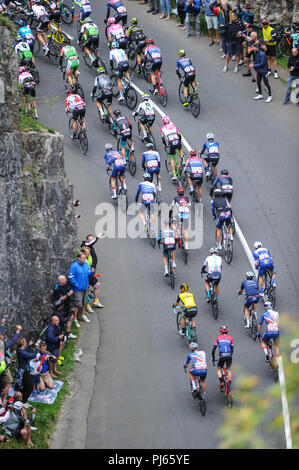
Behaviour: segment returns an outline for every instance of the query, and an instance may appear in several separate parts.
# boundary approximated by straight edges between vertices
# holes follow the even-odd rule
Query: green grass
[[[8,17],[3,15],[4,14],[0,14],[0,26],[4,26],[8,28],[14,37],[16,36],[16,29],[14,24]]]
[[[41,122],[28,115],[27,115],[21,110],[19,113],[19,129],[24,132],[33,131],[41,133],[48,132],[54,134],[55,134],[55,132],[53,128],[49,128],[46,126]]]

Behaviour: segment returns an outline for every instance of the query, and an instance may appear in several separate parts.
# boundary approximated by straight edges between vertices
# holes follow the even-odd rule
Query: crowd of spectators
[[[23,441],[28,446],[32,446],[31,431],[36,429],[32,425],[37,411],[27,402],[31,394],[35,397],[44,392],[47,388],[51,390],[54,386],[53,380],[62,373],[57,369],[63,348],[69,340],[76,339],[77,335],[71,331],[73,324],[80,328],[79,320],[90,322],[86,312],[95,313],[91,306],[100,308],[104,307],[99,298],[100,288],[99,275],[96,271],[98,261],[94,246],[102,235],[95,236],[88,234],[77,250],[74,261],[69,268],[68,273],[60,274],[50,294],[52,306],[49,316],[46,320],[46,326],[40,335],[38,340],[29,339],[22,335],[22,325],[16,325],[16,332],[12,339],[6,341],[4,332],[5,328],[5,319],[1,319],[0,328],[0,422],[4,434],[0,435],[0,443],[15,438]],[[16,349],[15,369],[12,363],[12,347]],[[13,396],[9,398],[9,392],[12,386]]]
[[[170,20],[171,13],[175,13],[179,20],[176,26],[184,30],[188,39],[191,35],[191,24],[194,24],[194,30],[196,37],[200,37],[204,25],[204,29],[208,34],[208,46],[217,44],[224,60],[223,73],[229,72],[230,61],[235,62],[233,69],[234,73],[239,73],[240,67],[244,65],[245,69],[242,75],[246,77],[251,77],[252,82],[256,83],[256,94],[252,99],[259,100],[264,98],[261,84],[263,80],[268,96],[265,102],[270,103],[272,99],[272,92],[269,80],[270,75],[278,79],[278,69],[276,57],[276,47],[278,36],[275,28],[271,26],[266,17],[254,24],[255,18],[249,3],[240,4],[230,3],[225,0],[176,0],[176,9],[172,9],[171,0],[142,0],[137,3],[142,6],[148,4],[149,8],[146,12],[157,15],[160,7],[162,13],[160,19]],[[296,83],[296,105],[299,106],[299,34],[293,34],[293,46],[288,63],[289,75],[286,95],[282,104],[287,104],[290,100],[293,81]]]

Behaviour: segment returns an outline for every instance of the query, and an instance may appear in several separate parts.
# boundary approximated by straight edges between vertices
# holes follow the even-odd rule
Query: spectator
[[[214,44],[213,37],[213,27],[215,30],[218,44],[220,44],[220,37],[218,29],[218,22],[217,17],[213,12],[211,9],[212,6],[215,7],[217,2],[212,2],[209,0],[202,0],[202,4],[204,5],[204,10],[209,36],[209,46],[211,46]]]
[[[296,85],[296,92],[297,90],[296,97],[296,105],[298,108],[299,104],[299,50],[295,47],[293,48],[292,49],[291,54],[288,61],[288,67],[290,71],[290,74],[288,78],[288,82],[286,94],[284,100],[282,104],[286,104],[289,103],[291,94],[292,83],[295,79]]]
[[[103,233],[100,233],[96,236],[94,236],[90,234],[85,237],[87,238],[83,241],[82,242],[80,247],[86,246],[90,248],[90,253],[92,257],[92,264],[91,269],[94,274],[97,266],[98,259],[94,248],[95,243],[100,239],[104,237]]]
[[[41,363],[40,380],[39,389],[42,393],[46,388],[53,389],[54,385],[52,377],[50,373],[49,354],[48,356],[47,350],[47,346],[46,342],[41,342],[39,351],[41,355]]]
[[[232,12],[232,21],[225,25],[224,26],[228,43],[227,49],[227,53],[225,61],[225,65],[222,72],[227,72],[229,63],[233,54],[236,58],[236,64],[234,69],[234,73],[239,71],[238,65],[239,66],[240,53],[241,49],[241,40],[242,42],[241,32],[245,29],[245,25],[239,21],[238,16],[236,12]]]
[[[66,310],[64,306],[64,302],[60,300],[57,300],[54,304],[54,309],[51,316],[58,316],[60,323],[61,327],[66,335],[67,339],[75,339],[78,337],[77,336],[71,333],[71,328],[74,317],[73,309]]]
[[[73,295],[73,290],[71,285],[70,282],[65,275],[59,275],[57,281],[53,289],[52,296],[52,301],[53,303],[59,300],[63,303],[65,312],[69,312],[72,308],[71,303]]]
[[[29,419],[28,418],[24,405],[21,401],[17,401],[13,403],[10,415],[7,421],[3,426],[3,431],[10,436],[16,438],[21,438],[25,442],[28,447],[32,446],[31,435],[31,424],[34,420],[36,412],[35,408],[32,409],[32,413]]]
[[[185,22],[186,15],[185,8],[185,0],[176,0],[177,9],[179,20],[180,18],[180,23],[178,23],[177,27],[182,27],[182,29],[186,29]]]
[[[45,340],[48,350],[51,354],[49,366],[50,373],[52,378],[56,378],[55,374],[61,375],[61,371],[57,371],[57,360],[61,353],[62,348],[64,344],[64,336],[61,324],[58,315],[52,315],[51,322],[47,330]]]
[[[227,24],[231,21],[231,17],[232,11],[231,6],[225,1],[221,1],[220,5],[217,7],[213,7],[212,5],[211,9],[218,17],[218,26],[221,40],[221,44],[223,52],[222,59],[226,58],[227,50],[227,39],[226,35],[225,26]]]
[[[137,3],[140,5],[148,4],[148,0],[141,0]]]
[[[190,15],[192,14],[195,18],[195,26],[196,36],[200,38],[200,13],[201,7],[202,5],[201,0],[186,0],[185,3],[185,8],[186,16],[185,20],[186,30],[186,38],[190,37]]]
[[[278,79],[277,67],[276,54],[276,42],[277,34],[274,28],[271,27],[268,20],[265,19],[261,21],[261,24],[263,36],[264,41],[267,47],[267,53],[266,51],[267,56],[268,70],[267,75],[270,76],[272,72],[271,71],[271,62],[273,62],[274,68],[274,79]]]
[[[168,21],[171,19],[170,16],[172,9],[171,4],[171,0],[160,0],[162,12],[162,14],[160,17],[160,19],[166,18],[166,21]],[[166,14],[167,11],[167,16]]]
[[[8,392],[10,387],[13,382],[13,379],[9,369],[10,363],[10,359],[8,356],[8,349],[12,347],[17,341],[21,332],[22,328],[20,325],[16,325],[16,332],[13,338],[9,341],[6,344],[3,337],[5,319],[2,319],[0,327],[0,363],[2,363],[2,367],[3,371],[0,374],[0,391],[1,395],[0,404],[1,406],[1,402],[4,404],[7,398]]]
[[[151,14],[155,15],[159,13],[159,0],[150,0],[150,9],[146,11],[149,13],[153,13]]]
[[[246,27],[246,34],[242,35],[245,40],[245,42],[247,46],[247,48],[244,61],[245,61],[245,65],[247,68],[247,72],[243,73],[242,75],[246,77],[251,75],[250,62],[251,56],[253,59],[255,58],[253,45],[257,42],[259,42],[263,51],[266,52],[267,48],[263,40],[263,39],[258,40],[258,36],[255,30],[250,32],[251,29],[252,31],[252,27],[250,24],[249,27]],[[253,79],[254,82],[257,79]],[[249,31],[250,35],[248,36]]]
[[[33,353],[30,353],[30,347],[33,343],[32,339],[28,343],[24,337],[20,337],[17,341],[17,362],[18,364],[16,374],[17,379],[16,382],[16,386],[18,390],[22,390],[23,396],[23,403],[26,404],[29,397],[33,389],[32,377],[30,373],[30,360],[34,359],[39,351],[36,348]]]
[[[268,81],[267,74],[268,69],[267,62],[267,57],[265,52],[261,48],[261,44],[258,42],[253,45],[255,56],[254,62],[250,64],[250,67],[255,69],[257,76],[256,81],[257,79],[258,95],[253,99],[258,100],[263,99],[262,91],[261,86],[261,81],[263,80],[265,85],[268,92],[268,97],[266,103],[272,102],[271,89]]]
[[[246,23],[250,23],[252,26],[254,22],[254,14],[249,10],[251,10],[251,6],[249,3],[245,3],[243,6],[243,10],[238,4],[239,16],[241,22]]]
[[[99,299],[99,295],[100,283],[97,279],[96,277],[90,276],[89,279],[89,284],[94,290],[94,300],[93,304],[95,307],[104,308],[104,305],[102,305]],[[92,265],[93,261],[92,257],[90,253],[90,248],[91,247],[85,246],[80,249],[84,252],[86,256],[86,260],[92,272]],[[90,311],[86,305],[86,309],[92,313],[94,312],[90,309]]]
[[[90,322],[85,313],[85,306],[87,303],[87,293],[89,286],[89,277],[93,275],[86,261],[86,257],[83,252],[79,252],[78,257],[70,267],[68,276],[73,288],[74,292],[74,296],[73,300],[74,304],[74,320],[77,326],[80,327],[79,323],[77,319],[77,315],[80,308],[82,308],[82,319],[87,322]]]
[[[15,401],[22,401],[22,392],[18,391],[16,391],[13,396],[9,399],[7,401],[5,405],[0,410],[0,424],[1,424],[5,423],[8,419],[10,415],[10,413],[12,406]]]

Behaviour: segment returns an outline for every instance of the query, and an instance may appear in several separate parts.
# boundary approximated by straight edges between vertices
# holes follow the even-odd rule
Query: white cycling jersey
[[[153,106],[151,102],[147,101],[143,101],[145,102],[141,102],[138,107],[136,113],[139,114],[147,116],[153,116],[155,115],[155,111]],[[141,110],[141,114],[140,112]]]
[[[222,258],[219,256],[214,254],[207,257],[204,263],[204,266],[206,266],[208,271],[208,274],[219,272],[220,274],[222,271]]]
[[[39,18],[43,16],[48,16],[48,14],[44,6],[40,5],[33,5],[32,8],[32,10],[34,14],[37,18]]]
[[[128,61],[126,53],[121,49],[112,49],[110,52],[110,61],[112,61],[116,63],[117,65],[120,63],[126,62]]]

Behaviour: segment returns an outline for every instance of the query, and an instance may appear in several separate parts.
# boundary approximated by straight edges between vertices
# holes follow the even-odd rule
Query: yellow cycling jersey
[[[275,29],[270,26],[266,27],[268,28],[263,28],[262,30],[263,34],[263,38],[267,46],[268,45],[276,45],[276,40],[273,40],[272,37],[271,31]]]
[[[189,292],[183,292],[185,293],[181,293],[178,295],[178,299],[181,300],[185,308],[196,307],[196,305],[193,294]]]

